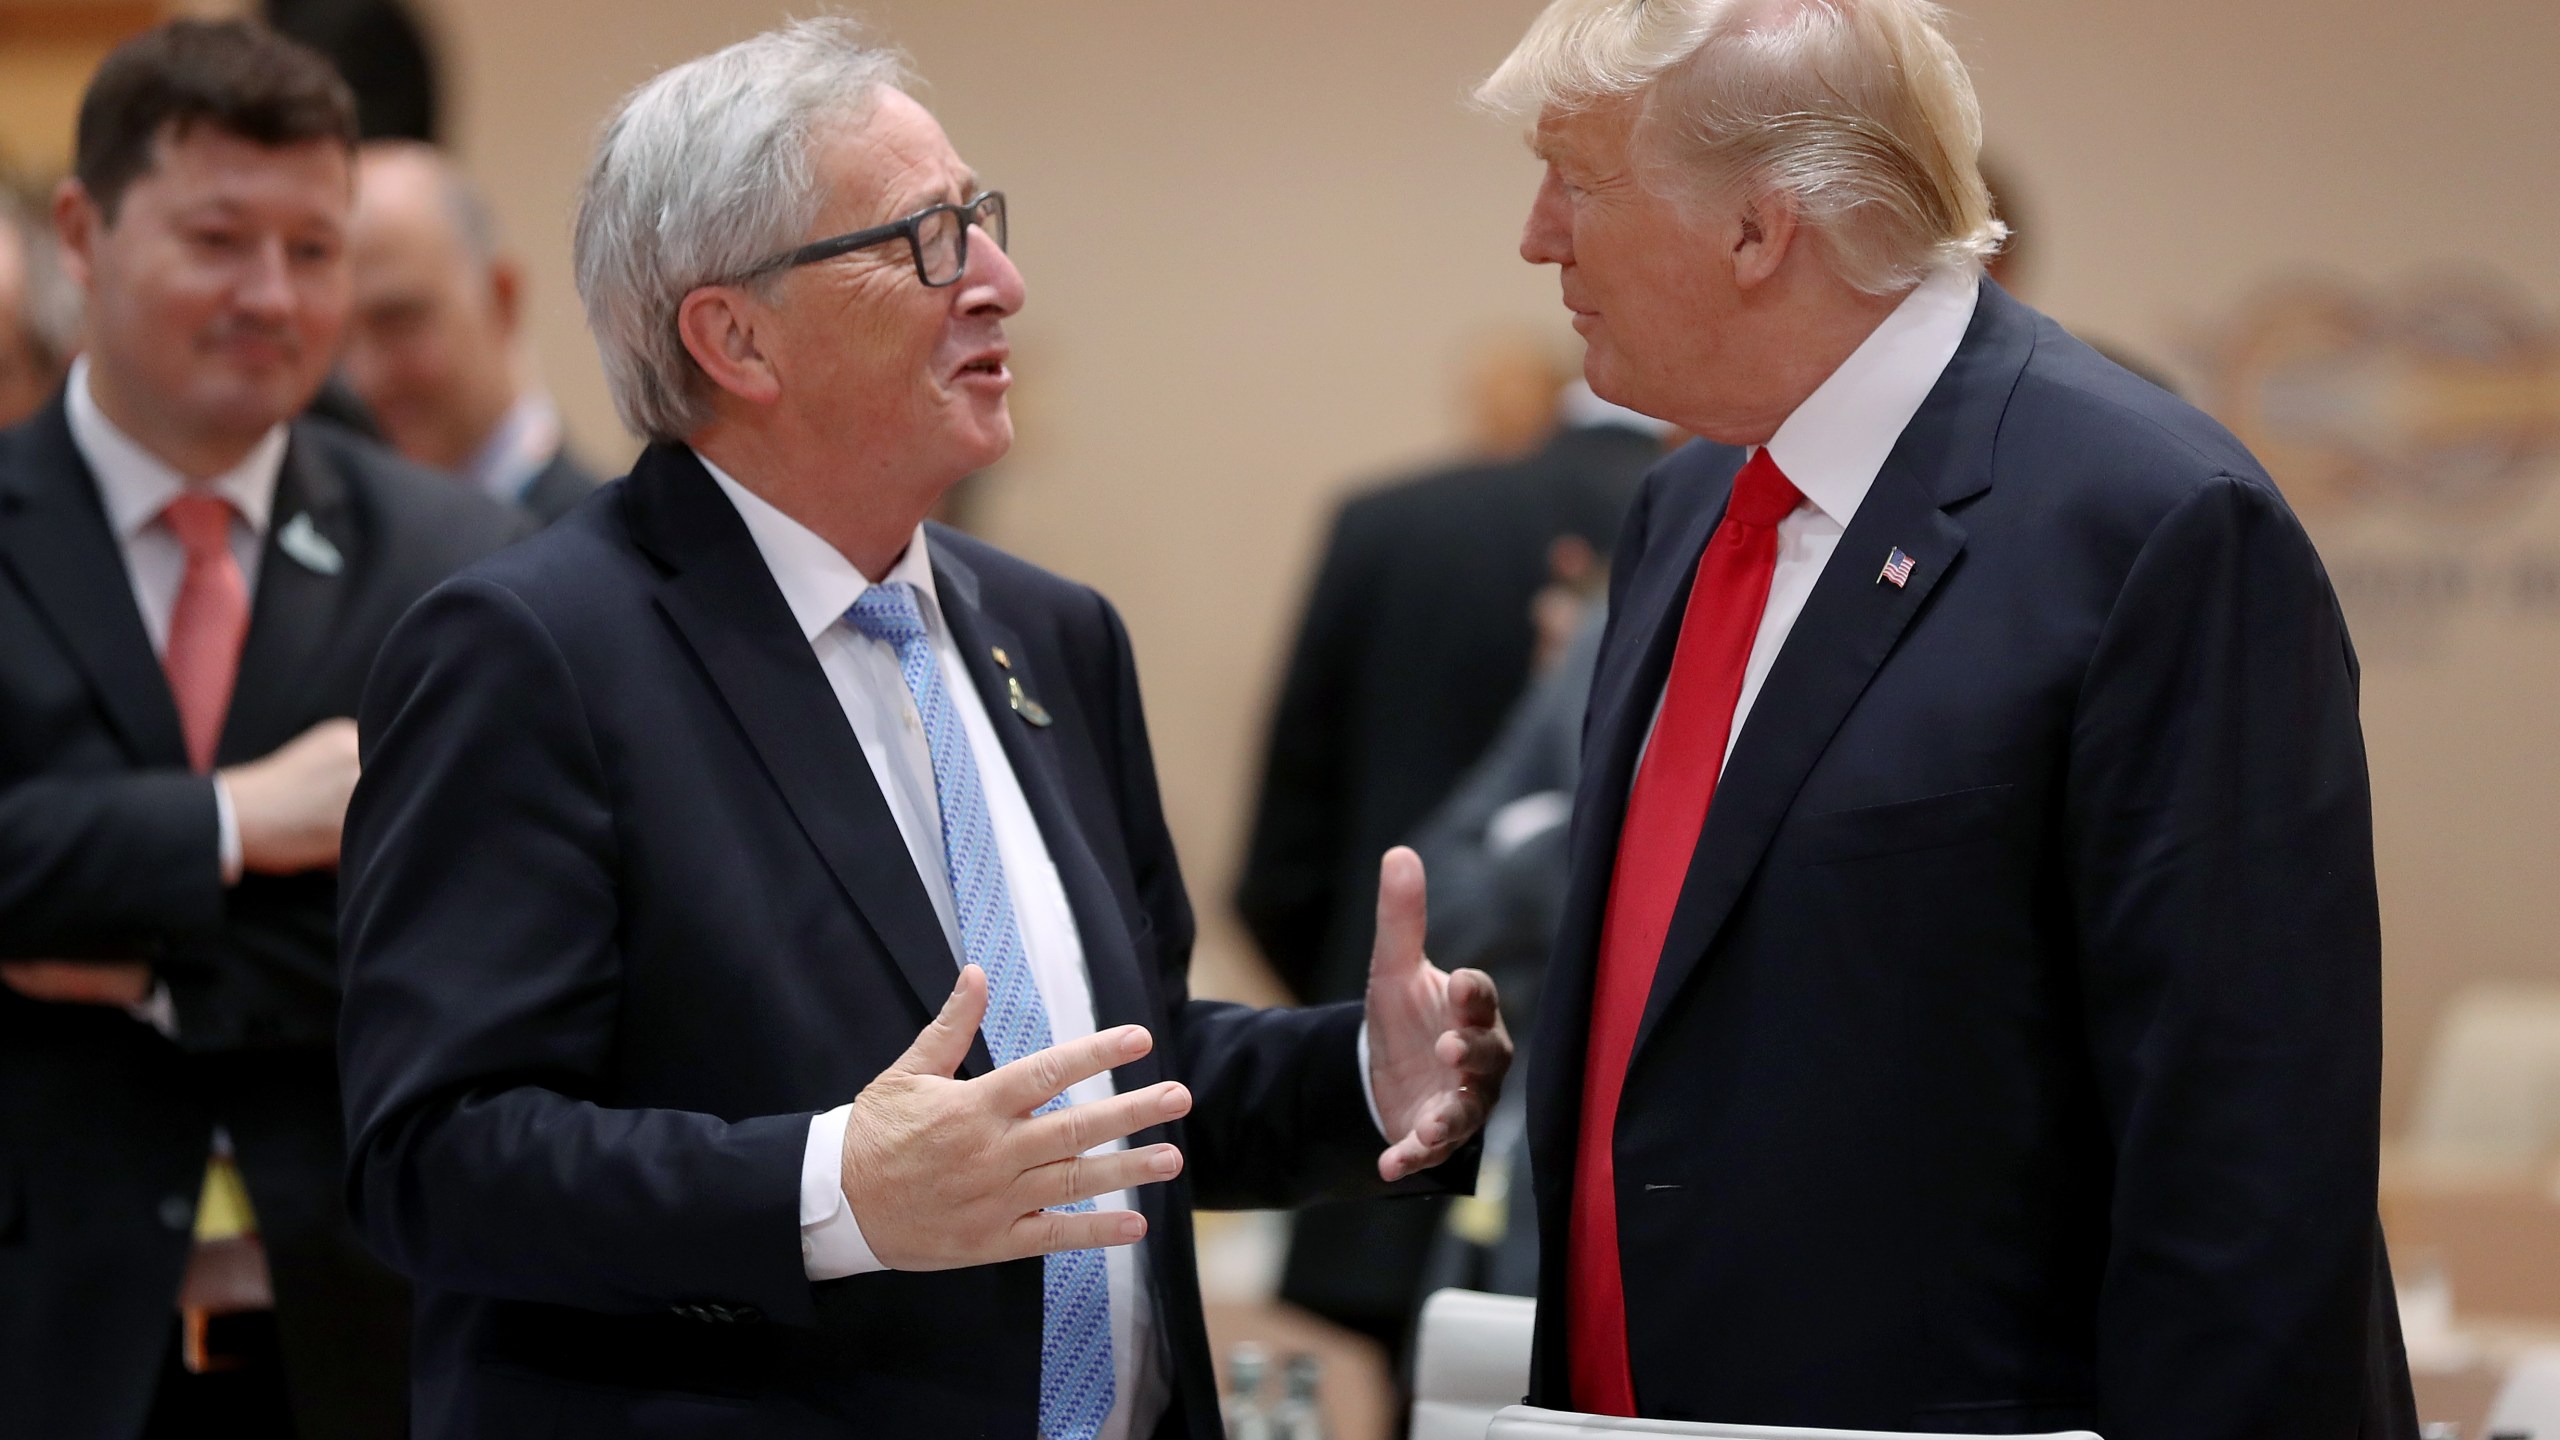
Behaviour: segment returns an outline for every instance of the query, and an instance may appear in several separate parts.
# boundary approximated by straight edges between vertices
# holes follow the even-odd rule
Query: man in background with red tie
[[[1559,272],[1597,394],[1704,436],[1648,477],[1624,530],[1585,732],[1566,917],[1541,1008],[1530,1129],[1544,1242],[1532,1403],[1578,1411],[1702,1421],[1987,1434],[2092,1429],[2114,1440],[2409,1436],[2415,1429],[2376,1211],[2380,946],[2355,659],[2322,564],[2261,466],[2215,422],[2111,363],[1980,275],[2003,238],[1976,167],[1981,122],[1969,78],[1926,0],[1555,0],[1479,97],[1526,127],[1546,170],[1520,248]]]
[[[405,1433],[406,1289],[363,1252],[344,1215],[335,1038],[338,833],[357,771],[354,708],[381,637],[418,594],[522,528],[509,512],[321,422],[294,422],[328,373],[349,301],[343,234],[352,195],[354,101],[325,59],[254,25],[177,22],[139,36],[103,63],[81,104],[75,172],[56,195],[53,221],[87,308],[89,347],[49,406],[0,438],[0,1435],[118,1437],[163,1433],[389,1437]]]

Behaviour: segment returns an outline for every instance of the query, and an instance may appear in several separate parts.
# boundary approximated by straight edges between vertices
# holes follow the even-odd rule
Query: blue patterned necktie
[[[945,863],[966,957],[981,967],[989,981],[989,1005],[982,1032],[998,1066],[1051,1046],[1050,1023],[1024,953],[988,809],[966,729],[948,693],[911,585],[895,581],[866,589],[845,618],[860,634],[893,645],[928,742],[941,819]],[[1078,1250],[1046,1256],[1040,1426],[1044,1440],[1093,1440],[1113,1406],[1115,1390],[1106,1259],[1102,1250]],[[1064,1104],[1060,1095],[1040,1107],[1044,1114]],[[1091,1211],[1089,1199],[1066,1208]]]

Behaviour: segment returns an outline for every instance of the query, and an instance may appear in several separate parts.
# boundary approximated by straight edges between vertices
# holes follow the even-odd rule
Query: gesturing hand
[[[1176,1176],[1184,1159],[1171,1143],[1093,1156],[1086,1151],[1188,1113],[1192,1097],[1175,1081],[1038,1116],[1032,1112],[1073,1085],[1149,1053],[1153,1039],[1143,1027],[1124,1026],[1044,1050],[967,1081],[954,1079],[985,1014],[989,989],[982,969],[970,964],[941,1011],[903,1056],[858,1095],[846,1128],[840,1184],[865,1240],[882,1263],[895,1270],[936,1270],[997,1262],[1053,1252],[1130,1244],[1146,1234],[1144,1217],[1130,1211],[1067,1213],[1052,1208]]]
[[[232,801],[245,871],[282,875],[333,867],[338,863],[344,818],[360,771],[357,728],[353,721],[340,717],[321,721],[264,758],[220,771]]]
[[[1480,970],[1442,971],[1424,956],[1425,876],[1419,855],[1399,845],[1382,857],[1375,938],[1366,999],[1372,1092],[1393,1142],[1379,1157],[1379,1174],[1391,1182],[1440,1163],[1483,1126],[1512,1058],[1513,1046],[1499,1012],[1494,982]]]
[[[136,961],[78,962],[55,960],[30,960],[0,963],[0,983],[31,999],[52,1003],[72,1003],[129,1007],[141,1004],[150,994],[153,974],[148,963]]]

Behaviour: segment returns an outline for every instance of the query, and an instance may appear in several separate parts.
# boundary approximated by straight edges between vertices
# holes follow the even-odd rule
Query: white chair
[[[1430,1296],[1423,1309],[1417,1341],[1411,1440],[1484,1440],[1496,1412],[1515,1405],[1528,1389],[1536,1302],[1526,1298],[1446,1288]]]
[[[1975,1437],[1895,1432],[1717,1424],[1591,1416],[1515,1405],[1496,1414],[1484,1440],[1588,1440],[1604,1436],[1684,1437],[1688,1440],[1979,1440]],[[2016,1438],[2012,1440],[2101,1440],[2091,1432],[2075,1431]]]
[[[2421,1160],[2530,1167],[2560,1150],[2560,986],[2521,982],[2483,982],[2466,986],[2445,1006],[2429,1056],[2409,1135],[2409,1149]]]
[[[2526,1352],[2514,1362],[2487,1419],[2486,1432],[2493,1436],[2501,1434],[2560,1435],[2560,1347],[2538,1346]]]

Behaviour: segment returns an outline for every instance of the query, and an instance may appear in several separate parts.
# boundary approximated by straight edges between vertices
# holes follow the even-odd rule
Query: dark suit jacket
[[[530,478],[518,494],[515,503],[545,525],[554,522],[583,500],[599,486],[601,480],[564,444],[553,455],[550,461]]]
[[[796,1205],[806,1126],[891,1065],[951,990],[957,964],[848,722],[743,523],[688,450],[659,446],[623,481],[529,542],[440,587],[389,642],[364,710],[367,767],[349,823],[345,1031],[355,1209],[376,1247],[420,1286],[419,1430],[429,1437],[579,1434],[1029,1436],[1036,1422],[1043,1265],[1036,1260],[938,1273],[880,1273],[815,1284],[804,1278]],[[1066,889],[1090,967],[1098,1024],[1146,1023],[1158,1049],[1118,1074],[1124,1089],[1178,1077],[1196,1093],[1194,1115],[1164,1131],[1190,1162],[1179,1182],[1144,1189],[1157,1306],[1177,1388],[1163,1435],[1219,1434],[1188,1216],[1192,1205],[1273,1205],[1373,1184],[1377,1140],[1356,1070],[1357,1006],[1264,1013],[1187,996],[1193,922],[1158,799],[1128,637],[1099,595],[939,527],[931,539],[940,599],[983,696],[1017,677],[1053,723],[989,707]]]
[[[2115,1440],[2254,1440],[2414,1433],[2376,1215],[2380,947],[2355,658],[2320,560],[2258,463],[2213,421],[2119,369],[1986,282],[1970,334],[1877,477],[1755,701],[1695,849],[1633,1055],[1615,1135],[1621,1253],[1637,1404],[1654,1417],[1987,1433],[2090,1427]],[[1534,1396],[1567,1405],[1565,1241],[1594,954],[1634,763],[1667,672],[1690,581],[1743,454],[1697,444],[1649,476],[1625,531],[1586,735],[1571,898],[1542,1013],[1531,1121],[1545,1244]],[[1917,562],[1901,588],[1877,577],[1895,547]]]
[[[0,958],[148,958],[173,992],[181,1039],[175,1044],[117,1010],[33,1003],[0,988],[0,1435],[114,1436],[139,1431],[166,1343],[212,1128],[228,1128],[267,1243],[297,1418],[306,1437],[400,1434],[407,1300],[397,1280],[361,1253],[338,1200],[342,1150],[332,1049],[336,1018],[335,877],[325,872],[220,884],[214,788],[187,766],[176,709],[133,599],[124,559],[58,400],[0,442]],[[321,422],[293,425],[219,763],[262,757],[324,717],[352,715],[375,651],[397,617],[437,579],[507,540],[521,522],[508,511]],[[334,576],[311,569],[273,539],[304,515],[344,562]]]

